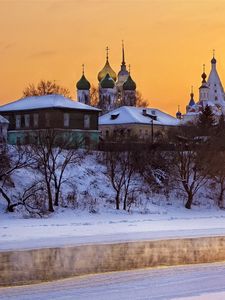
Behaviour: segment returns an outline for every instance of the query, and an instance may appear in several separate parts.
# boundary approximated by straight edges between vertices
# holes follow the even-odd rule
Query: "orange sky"
[[[138,89],[149,102],[150,106],[159,108],[172,114],[176,112],[179,103],[183,111],[189,98],[190,88],[194,84],[195,99],[198,99],[198,90],[203,63],[206,63],[206,73],[209,74],[212,49],[216,49],[217,66],[221,79],[225,85],[225,0],[0,0],[0,55],[1,59],[0,76],[0,105],[21,98],[23,88],[29,83],[36,83],[41,79],[55,80],[60,84],[69,88],[75,99],[75,85],[81,75],[81,66],[84,62],[86,66],[86,76],[92,84],[97,85],[97,74],[105,64],[105,47],[110,46],[110,62],[115,72],[119,71],[121,60],[121,40],[124,39],[126,51],[126,62],[131,64],[132,77],[136,81]]]

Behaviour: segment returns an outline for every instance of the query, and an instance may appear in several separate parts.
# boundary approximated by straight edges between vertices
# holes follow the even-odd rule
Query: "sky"
[[[1,85],[0,94],[0,105],[19,99],[24,88],[31,83],[35,84],[42,79],[47,80],[54,80],[59,84],[70,89],[73,99],[76,99],[76,82],[81,78],[82,64],[85,63],[85,75],[92,85],[98,86],[97,75],[104,65],[105,61],[105,47],[110,47],[109,56],[110,64],[115,71],[119,72],[121,61],[121,40],[125,42],[125,57],[127,65],[131,63],[131,74],[144,98],[148,100],[149,106],[161,109],[172,114],[176,113],[178,104],[183,112],[189,99],[191,86],[194,86],[195,99],[198,100],[198,91],[201,81],[202,65],[206,63],[206,73],[209,74],[213,49],[215,49],[218,71],[222,81],[225,85],[225,0],[0,0],[0,81]]]

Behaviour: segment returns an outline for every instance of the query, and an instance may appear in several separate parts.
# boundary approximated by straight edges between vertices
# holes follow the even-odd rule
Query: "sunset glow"
[[[202,65],[206,63],[206,74],[209,74],[213,48],[216,49],[217,68],[222,82],[225,83],[225,16],[225,0],[78,0],[0,0],[0,19],[1,35],[0,42],[1,64],[0,80],[1,84],[0,97],[0,105],[21,98],[23,89],[30,83],[37,83],[40,79],[55,80],[59,84],[69,88],[74,99],[76,99],[75,86],[81,75],[83,62],[85,66],[85,74],[88,80],[94,85],[98,84],[97,75],[105,63],[105,47],[109,47],[109,57],[110,63],[115,72],[119,72],[121,61],[121,39],[125,41],[125,57],[127,65],[131,64],[132,77],[137,84],[137,88],[148,101],[150,106],[175,114],[179,104],[183,112],[189,99],[191,86],[194,86],[195,99],[198,99],[198,88],[201,82]]]

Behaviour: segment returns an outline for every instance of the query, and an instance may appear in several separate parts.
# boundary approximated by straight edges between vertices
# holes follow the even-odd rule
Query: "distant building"
[[[134,137],[140,139],[147,140],[156,141],[163,137],[168,129],[172,127],[179,126],[180,121],[172,116],[157,109],[153,108],[144,108],[128,106],[124,106],[116,109],[106,114],[99,117],[99,128],[103,139],[107,139],[113,136],[118,136],[118,134],[121,138],[125,138]]]
[[[201,85],[199,88],[199,97],[197,102],[195,102],[194,97],[193,88],[190,95],[190,100],[186,108],[186,112],[183,116],[183,122],[195,121],[204,108],[208,105],[211,109],[215,116],[218,117],[222,114],[225,114],[225,94],[224,89],[216,68],[216,64],[217,62],[213,53],[213,57],[211,60],[211,70],[207,81],[207,76],[205,72],[205,66],[203,66],[202,81]]]
[[[55,129],[65,138],[69,133],[75,145],[79,141],[84,141],[83,144],[90,145],[97,145],[99,138],[98,121],[99,109],[81,103],[64,97],[60,95],[47,95],[45,96],[36,96],[23,98],[0,107],[0,113],[9,121],[8,140],[10,144],[27,144],[32,143],[34,139],[37,135],[38,131],[48,129]]]
[[[98,78],[99,84],[98,89],[99,99],[97,106],[101,109],[102,113],[106,113],[118,107],[126,105],[129,106],[136,106],[136,84],[131,77],[130,70],[127,70],[125,59],[125,55],[124,44],[122,44],[122,61],[120,70],[117,75],[109,63],[108,48],[106,48],[106,61],[104,66],[102,70],[98,74]],[[83,70],[81,79],[77,83],[77,98],[79,102],[84,103],[90,105],[90,83],[86,78],[84,74],[84,68]]]
[[[7,119],[0,115],[0,145],[5,144],[7,141],[7,132],[9,124],[9,121]]]

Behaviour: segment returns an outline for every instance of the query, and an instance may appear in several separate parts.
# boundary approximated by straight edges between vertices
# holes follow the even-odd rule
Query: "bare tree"
[[[18,205],[12,201],[14,200],[8,195],[8,191],[7,188],[10,184],[10,186],[15,186],[15,185],[12,179],[12,176],[16,171],[24,169],[28,167],[32,164],[33,161],[31,153],[28,149],[27,147],[21,146],[10,146],[5,145],[1,152],[0,163],[0,193],[5,201],[7,202],[7,211],[10,212],[14,212],[14,207]]]
[[[194,197],[197,193],[201,187],[202,187],[207,183],[208,179],[208,173],[206,169],[206,165],[205,163],[202,149],[189,149],[182,147],[177,147],[175,150],[171,152],[173,158],[171,162],[174,167],[174,172],[173,176],[174,180],[178,183],[179,187],[185,192],[187,196],[187,200],[185,206],[187,209],[191,209]]]
[[[109,178],[113,188],[116,193],[115,197],[116,209],[120,209],[121,201],[123,204],[123,210],[127,210],[128,198],[129,194],[134,192],[137,188],[137,184],[134,184],[135,180],[136,163],[135,158],[137,151],[128,148],[122,151],[116,149],[112,150],[106,150],[103,154],[104,162],[107,168],[107,174]]]
[[[38,135],[37,144],[31,146],[33,155],[33,159],[35,160],[35,167],[41,172],[48,197],[48,210],[53,213],[54,209],[54,205],[57,206],[59,205],[59,196],[61,191],[62,185],[68,178],[65,176],[65,172],[68,167],[77,163],[80,162],[81,158],[80,152],[78,150],[81,141],[75,145],[72,140],[72,136],[68,135],[65,138],[60,135],[60,133],[53,129],[47,130],[40,131]]]
[[[39,96],[55,94],[59,94],[64,96],[68,98],[72,98],[71,97],[70,91],[66,88],[59,85],[54,81],[45,80],[41,80],[36,86],[33,84],[29,84],[23,91],[23,97],[34,96]]]
[[[148,107],[148,101],[145,99],[143,97],[141,93],[142,92],[136,91],[136,106],[139,107]]]

